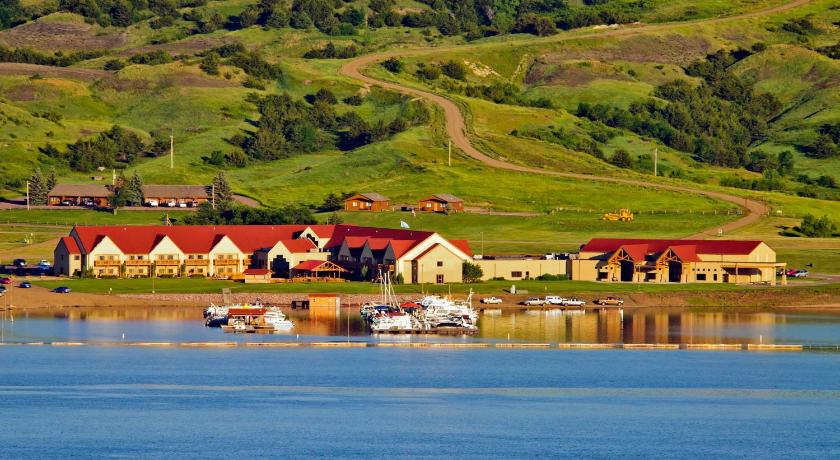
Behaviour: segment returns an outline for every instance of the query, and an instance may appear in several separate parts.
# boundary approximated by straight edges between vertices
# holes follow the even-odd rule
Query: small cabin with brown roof
[[[345,211],[368,211],[375,212],[386,211],[390,209],[390,200],[389,198],[377,193],[360,193],[345,199]]]
[[[96,184],[57,184],[48,194],[48,205],[53,206],[87,206],[108,207],[108,199],[111,193],[110,189],[104,185]]]
[[[436,194],[419,201],[419,210],[425,212],[450,213],[464,211],[464,203],[462,199],[450,194]]]

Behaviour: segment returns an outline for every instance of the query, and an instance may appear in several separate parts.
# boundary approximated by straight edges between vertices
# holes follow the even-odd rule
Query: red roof
[[[624,246],[635,245],[644,245],[646,249],[646,254],[663,252],[673,246],[696,246],[695,254],[738,254],[743,255],[751,253],[762,241],[717,240],[669,240],[647,239],[624,239],[594,238],[581,247],[581,252],[590,252],[611,253]]]
[[[272,272],[270,271],[272,270],[266,269],[247,268],[249,269],[244,270],[243,274],[246,275],[268,275]]]
[[[316,248],[316,245],[310,240],[306,238],[301,239],[285,239],[280,241],[290,252],[295,253],[303,253],[307,252],[312,249]]]
[[[467,240],[448,240],[451,244],[470,257],[472,257],[473,253],[471,249]]]
[[[644,262],[647,251],[647,245],[641,244],[630,244],[626,245],[622,245],[620,249],[623,249],[625,253],[629,255],[631,259],[635,262]]]
[[[697,255],[697,249],[696,245],[676,245],[674,246],[670,246],[670,248],[679,259],[683,262],[694,262],[701,261]]]
[[[390,244],[397,260],[412,248],[419,243],[419,241],[405,240],[391,240]]]
[[[67,236],[69,237],[61,237],[61,241],[70,254],[81,254],[81,253],[75,240],[73,237]]]
[[[229,316],[258,316],[265,315],[267,309],[261,308],[231,308],[227,311]]]

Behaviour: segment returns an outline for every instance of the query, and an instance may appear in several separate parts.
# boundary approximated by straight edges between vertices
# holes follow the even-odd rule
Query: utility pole
[[[170,135],[170,168],[173,169],[174,167],[174,135]]]
[[[452,152],[451,145],[451,138],[448,142],[448,166],[451,167],[451,150]]]
[[[654,153],[654,176],[656,177],[658,174],[658,147],[656,147]]]
[[[211,196],[212,209],[215,209],[215,182],[213,182],[211,186],[211,191],[212,189]]]
[[[30,209],[30,185],[29,181],[26,181],[26,201],[27,211],[31,210]]]

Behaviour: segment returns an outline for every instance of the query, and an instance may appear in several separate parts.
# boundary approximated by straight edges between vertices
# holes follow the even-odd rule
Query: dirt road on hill
[[[340,72],[344,75],[359,81],[368,86],[376,86],[400,93],[423,98],[441,107],[444,111],[447,133],[455,146],[459,148],[470,157],[491,167],[519,172],[537,174],[576,179],[606,182],[700,195],[738,205],[744,212],[742,217],[734,221],[685,237],[689,239],[702,239],[731,231],[755,222],[770,211],[768,206],[761,202],[721,192],[703,190],[685,186],[663,184],[639,180],[597,176],[540,169],[499,160],[486,155],[473,146],[466,133],[465,119],[459,108],[453,101],[435,93],[391,82],[379,80],[363,74],[362,69],[390,57],[415,56],[442,52],[446,48],[417,48],[419,49],[399,50],[367,55],[351,61],[341,67]],[[630,26],[626,28],[601,32],[577,35],[558,35],[534,42],[530,44],[559,42],[573,40],[637,34],[684,26],[692,22],[681,22],[637,27]],[[792,9],[807,4],[811,0],[797,0],[762,10],[726,17],[695,21],[698,25],[720,23],[759,17]],[[486,44],[487,48],[498,44]]]

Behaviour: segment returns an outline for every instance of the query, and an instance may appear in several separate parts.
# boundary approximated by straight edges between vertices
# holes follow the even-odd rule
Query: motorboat
[[[278,309],[271,309],[266,311],[262,318],[263,323],[267,326],[272,326],[276,331],[289,330],[294,327],[294,323],[290,320]]]

